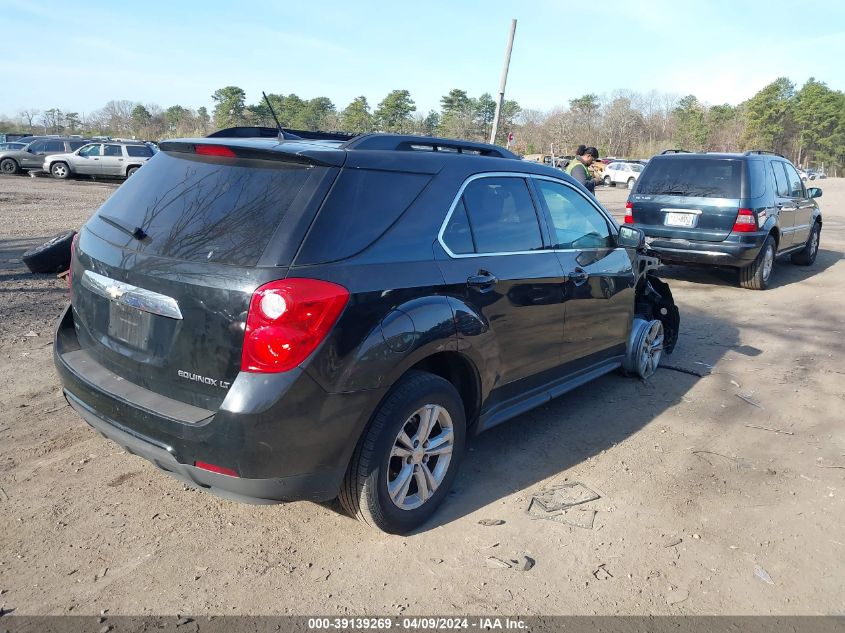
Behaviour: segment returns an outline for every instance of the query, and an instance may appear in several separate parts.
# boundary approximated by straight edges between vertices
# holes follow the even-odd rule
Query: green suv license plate
[[[664,221],[664,225],[668,226],[685,227],[694,227],[696,215],[691,213],[667,212]]]

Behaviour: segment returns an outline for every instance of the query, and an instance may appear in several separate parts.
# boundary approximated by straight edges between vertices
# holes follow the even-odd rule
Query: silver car
[[[65,179],[73,175],[89,175],[98,176],[129,177],[153,156],[153,151],[146,144],[139,142],[116,142],[90,143],[71,153],[52,155],[46,158],[43,164],[43,170],[49,172],[54,178]]]

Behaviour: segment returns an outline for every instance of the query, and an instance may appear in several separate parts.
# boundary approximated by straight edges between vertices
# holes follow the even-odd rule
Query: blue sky
[[[4,0],[0,14],[4,54],[0,58],[0,114],[13,115],[25,108],[91,112],[113,99],[210,109],[212,91],[233,84],[245,89],[248,103],[258,102],[261,91],[299,94],[302,98],[328,96],[340,110],[360,93],[374,106],[392,89],[408,89],[421,112],[439,108],[439,98],[453,88],[462,88],[472,96],[496,91],[511,17],[519,20],[506,95],[526,108],[549,110],[585,93],[610,94],[617,90],[693,95],[710,104],[741,102],[781,75],[801,86],[811,75],[838,90],[845,90],[845,3],[829,0],[718,0],[691,2],[660,0],[568,0],[383,2],[318,0],[294,2],[259,0],[238,3],[148,0],[128,3],[96,0],[74,3]]]

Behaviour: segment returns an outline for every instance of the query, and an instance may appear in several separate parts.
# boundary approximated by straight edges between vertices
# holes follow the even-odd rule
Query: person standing
[[[594,194],[595,186],[599,181],[593,177],[588,168],[599,158],[598,150],[594,147],[587,147],[581,144],[576,150],[576,155],[567,166],[566,172],[585,187],[589,191]]]

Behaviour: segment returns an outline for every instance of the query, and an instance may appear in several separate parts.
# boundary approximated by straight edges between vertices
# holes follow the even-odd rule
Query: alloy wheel
[[[395,506],[403,510],[412,510],[421,506],[435,493],[442,483],[448,471],[454,448],[454,431],[451,417],[445,408],[435,404],[426,404],[411,415],[402,426],[394,441],[388,461],[387,478],[388,495]]]

